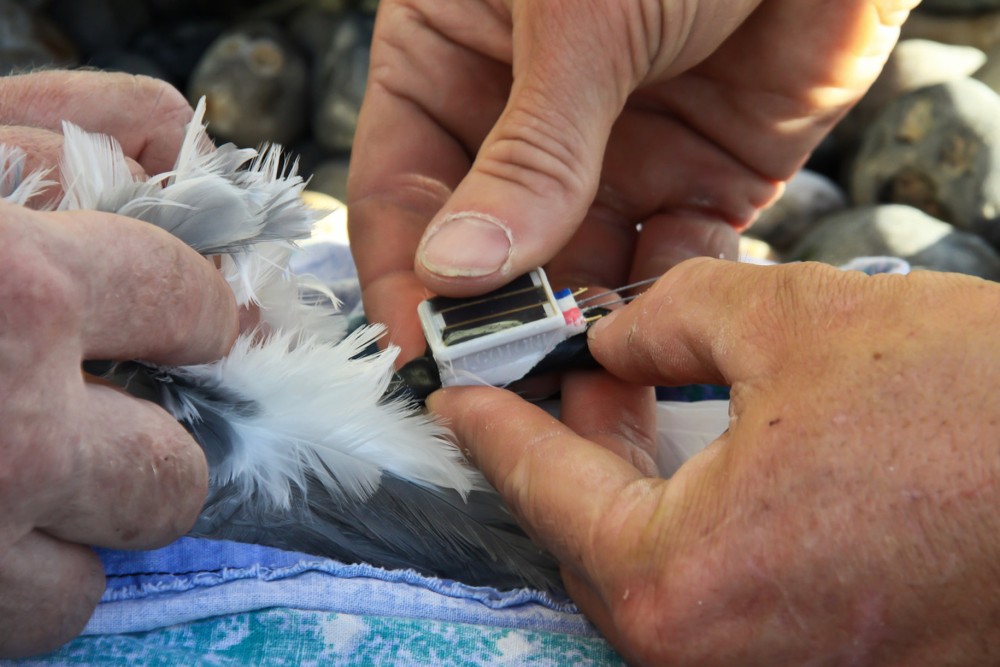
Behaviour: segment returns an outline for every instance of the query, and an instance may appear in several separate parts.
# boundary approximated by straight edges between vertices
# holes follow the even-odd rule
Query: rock
[[[960,15],[938,15],[926,12],[913,12],[901,28],[901,39],[926,39],[951,44],[972,46],[988,53],[1000,42],[1000,12],[991,12],[982,14]]]
[[[858,257],[889,256],[904,259],[915,268],[964,273],[992,280],[1000,280],[1000,255],[981,238],[973,234],[961,231],[912,207],[900,205],[883,205],[848,209],[826,217],[786,258],[795,261],[819,261],[841,266]]]
[[[369,60],[369,49],[374,23],[373,18],[359,14],[348,14],[338,25],[330,40],[328,49],[319,65],[315,91],[317,104],[313,118],[313,129],[318,142],[330,151],[345,152],[350,150],[366,85]]]
[[[306,113],[306,65],[301,55],[278,28],[270,24],[261,23],[243,26],[226,32],[209,47],[191,75],[187,92],[192,103],[203,95],[207,98],[206,120],[212,136],[244,146],[255,146],[263,142],[273,142],[287,145],[297,138],[305,127]]]
[[[1000,45],[996,45],[992,51],[988,53],[986,63],[973,74],[973,78],[981,81],[987,85],[996,92],[1000,93]]]
[[[900,203],[917,207],[934,217],[979,234],[995,244],[1000,243],[1000,172],[997,168],[1000,148],[1000,97],[984,84],[972,79],[962,79],[917,90],[894,101],[867,131],[851,173],[851,198],[855,204]]]
[[[817,220],[832,212],[846,208],[847,204],[846,194],[832,180],[803,168],[789,180],[781,197],[767,209],[763,210],[757,219],[747,232],[750,236],[763,240],[779,251],[787,250],[796,244],[814,227]]]
[[[907,39],[897,44],[880,75],[862,99],[834,129],[834,135],[842,149],[853,153],[865,130],[888,104],[903,94],[919,88],[973,75],[986,63],[987,58],[984,52],[974,47],[953,45],[922,39]]]
[[[0,75],[26,71],[44,67],[69,67],[78,64],[77,50],[69,39],[57,28],[42,16],[31,12],[15,0],[0,0]]]

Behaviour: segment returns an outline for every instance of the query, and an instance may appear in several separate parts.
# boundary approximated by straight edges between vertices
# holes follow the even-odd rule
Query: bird
[[[253,307],[260,313],[258,325],[240,334],[228,355],[216,362],[183,366],[160,366],[140,360],[85,363],[85,367],[137,397],[156,402],[182,424],[203,449],[209,468],[209,493],[190,535],[263,545],[389,569],[411,569],[421,574],[504,590],[528,587],[559,595],[563,590],[557,562],[521,530],[498,494],[462,454],[448,428],[399,388],[394,366],[399,350],[391,344],[379,351],[375,344],[386,328],[375,322],[352,329],[335,296],[326,286],[288,268],[297,241],[308,237],[317,215],[301,199],[306,184],[295,161],[277,143],[248,148],[213,143],[204,120],[206,105],[203,97],[196,106],[173,169],[146,177],[132,175],[118,141],[64,121],[59,177],[63,194],[54,207],[58,210],[97,210],[125,215],[165,229],[203,255],[215,258],[240,307]],[[19,147],[0,145],[0,198],[23,206],[52,183],[45,172],[25,172],[25,154]]]

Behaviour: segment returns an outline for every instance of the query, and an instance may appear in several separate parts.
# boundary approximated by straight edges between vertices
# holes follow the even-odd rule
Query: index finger
[[[88,131],[112,135],[119,141],[127,157],[134,159],[150,174],[167,171],[173,167],[183,140],[186,125],[193,115],[191,106],[179,91],[164,81],[145,76],[104,72],[55,70],[2,77],[0,81],[0,124],[29,126],[60,133],[62,121],[70,121]]]
[[[590,578],[607,570],[589,559],[602,553],[595,553],[591,540],[597,528],[632,498],[645,495],[650,487],[664,482],[649,477],[614,453],[581,437],[542,409],[524,401],[509,391],[486,387],[457,387],[437,391],[428,398],[428,408],[447,420],[464,450],[496,489],[524,528],[563,564]]]
[[[419,8],[384,2],[377,20],[371,55],[370,76],[354,139],[348,188],[348,205],[351,242],[368,319],[388,325],[388,340],[402,347],[399,363],[422,353],[426,345],[416,315],[416,304],[432,295],[414,273],[416,249],[426,227],[470,168],[473,155],[503,106],[509,86],[509,69],[468,43],[487,31],[482,27],[495,21],[486,7],[474,3],[458,12],[441,12],[421,17]],[[469,113],[470,100],[475,100],[476,113]],[[499,87],[490,82],[499,80],[507,84]]]

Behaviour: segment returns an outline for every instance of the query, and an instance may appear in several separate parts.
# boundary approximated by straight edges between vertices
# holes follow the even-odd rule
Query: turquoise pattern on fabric
[[[384,667],[400,665],[473,667],[518,665],[599,667],[624,667],[624,661],[600,638],[502,628],[460,623],[281,609],[272,609],[209,619],[148,632],[119,635],[82,636],[44,659],[23,661],[19,665],[141,665],[153,667],[181,665],[231,667],[253,665],[284,666],[332,665],[350,667]]]

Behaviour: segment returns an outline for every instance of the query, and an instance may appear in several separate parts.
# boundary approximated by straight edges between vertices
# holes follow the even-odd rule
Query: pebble
[[[908,39],[898,42],[881,73],[868,92],[837,126],[834,135],[838,141],[840,150],[854,152],[864,132],[889,103],[906,93],[923,87],[970,76],[980,70],[987,61],[987,54],[973,46],[951,45],[924,39]]]
[[[202,95],[207,98],[206,120],[213,137],[251,147],[268,142],[286,145],[297,139],[304,129],[306,118],[307,78],[305,61],[297,50],[273,24],[260,23],[242,26],[226,32],[207,49],[191,76],[187,92],[190,100],[195,103]]]
[[[828,178],[807,169],[802,169],[788,181],[780,198],[768,208],[763,211],[748,231],[748,235],[765,241],[778,252],[788,250],[796,244],[814,227],[817,220],[832,212],[846,208],[848,203],[846,194],[835,182]]]
[[[818,261],[840,266],[860,257],[889,256],[904,259],[915,268],[965,273],[992,280],[1000,280],[1000,255],[979,236],[960,230],[913,207],[901,205],[881,205],[852,208],[827,216],[785,258],[794,261]]]
[[[1000,163],[1000,96],[984,84],[971,78],[919,89],[894,101],[867,131],[851,173],[850,190],[852,201],[857,204],[900,203],[918,207],[930,215],[962,229],[977,232],[995,244],[1000,242],[1000,172],[996,165]]]

